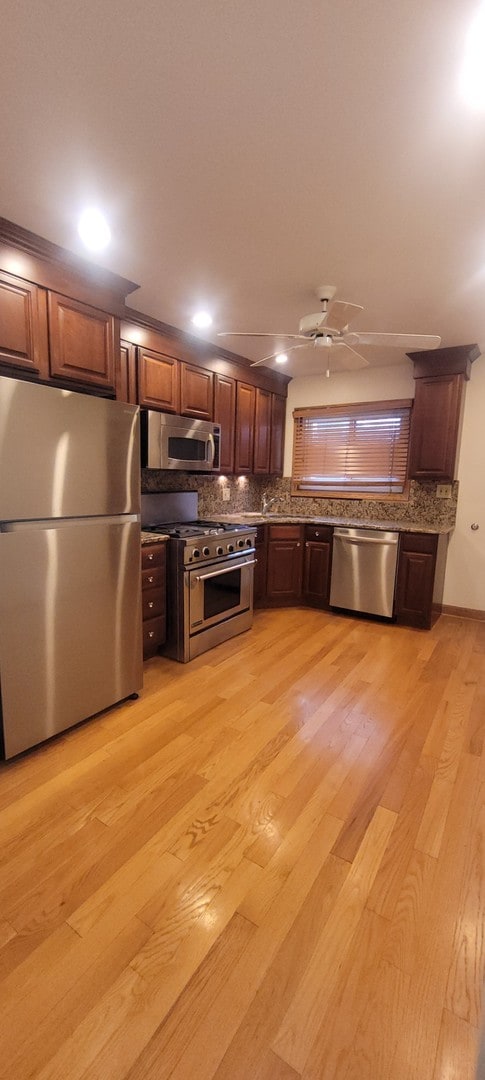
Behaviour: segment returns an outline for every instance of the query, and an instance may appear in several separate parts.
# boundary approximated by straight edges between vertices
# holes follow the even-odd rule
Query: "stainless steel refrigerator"
[[[0,685],[3,757],[11,757],[140,690],[142,683],[140,564],[140,490],[139,417],[137,407],[73,392],[0,377]]]

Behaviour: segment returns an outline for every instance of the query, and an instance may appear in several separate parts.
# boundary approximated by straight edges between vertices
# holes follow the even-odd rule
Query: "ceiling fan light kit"
[[[317,288],[316,293],[322,306],[322,311],[302,316],[300,320],[298,333],[281,334],[244,332],[240,335],[236,332],[228,332],[218,333],[220,337],[230,336],[271,337],[299,340],[304,344],[291,345],[285,349],[286,354],[310,346],[330,349],[339,347],[339,360],[344,359],[343,367],[352,368],[369,366],[369,360],[356,350],[353,346],[397,347],[403,350],[427,350],[439,347],[441,339],[438,335],[422,335],[365,331],[359,332],[348,332],[349,323],[363,311],[363,307],[346,301],[332,301],[337,290],[335,286],[324,285]],[[281,355],[281,349],[252,363],[252,367],[266,363]],[[325,375],[329,376],[329,361]]]

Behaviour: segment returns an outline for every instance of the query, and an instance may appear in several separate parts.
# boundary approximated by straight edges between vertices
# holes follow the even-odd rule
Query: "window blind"
[[[410,428],[411,400],[347,405],[304,408],[294,411],[294,432],[292,486],[293,494],[307,495],[350,494],[401,494],[406,484]]]

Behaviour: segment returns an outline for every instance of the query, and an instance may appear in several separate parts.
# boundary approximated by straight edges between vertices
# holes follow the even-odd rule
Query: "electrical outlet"
[[[436,497],[439,499],[451,499],[452,495],[452,484],[437,484],[436,489]]]
[[[222,490],[222,497],[223,501],[227,502],[230,501],[230,488],[225,486]]]

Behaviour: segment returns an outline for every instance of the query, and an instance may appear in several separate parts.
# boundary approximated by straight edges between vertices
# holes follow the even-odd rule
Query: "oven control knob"
[[[253,545],[251,538],[247,538],[245,542],[246,546],[248,547],[252,547]]]
[[[227,547],[227,551],[230,553],[234,551],[234,544],[230,543],[228,543]]]
[[[222,546],[218,546],[216,549],[216,553],[218,556],[222,556],[224,554],[224,550]]]
[[[200,556],[200,550],[196,548],[194,548],[192,554],[194,558],[199,558]]]
[[[245,542],[243,538],[239,539],[237,543],[239,548],[243,548]]]
[[[202,554],[206,557],[210,555],[210,549],[208,546],[204,546],[202,550]]]

